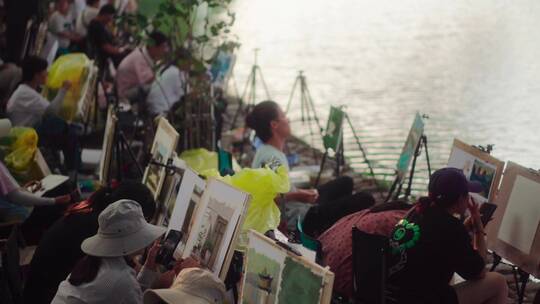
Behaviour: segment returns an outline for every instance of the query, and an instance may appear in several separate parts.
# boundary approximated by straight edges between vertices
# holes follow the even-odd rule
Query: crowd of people
[[[477,183],[469,182],[458,169],[444,168],[435,172],[431,177],[427,195],[413,204],[403,201],[376,204],[375,198],[368,192],[354,189],[353,179],[344,175],[312,189],[295,188],[275,198],[282,215],[280,229],[286,233],[297,232],[299,226],[305,234],[319,242],[322,264],[335,273],[334,293],[346,299],[354,299],[352,227],[368,233],[387,237],[391,248],[388,264],[389,271],[387,297],[389,303],[506,303],[508,290],[505,279],[499,274],[486,271],[487,255],[484,226],[481,221],[478,206],[468,193],[482,191]],[[42,233],[28,270],[23,294],[25,303],[224,303],[230,296],[224,282],[192,258],[177,260],[171,269],[162,266],[156,260],[166,228],[150,224],[157,207],[154,197],[145,185],[137,181],[124,181],[113,187],[104,185],[85,200],[80,201],[77,191],[50,198],[38,197],[20,187],[4,164],[0,162],[0,221],[5,222],[15,218],[24,221],[30,216],[26,206],[60,206],[61,212]],[[120,8],[107,1],[94,0],[80,1],[56,0],[48,21],[49,38],[58,41],[57,56],[82,51],[97,62],[100,80],[111,82],[113,94],[119,103],[134,105],[151,117],[165,115],[198,85],[192,83],[200,80],[200,74],[191,73],[185,64],[192,57],[186,49],[179,50],[177,63],[163,65],[163,61],[170,52],[169,37],[158,31],[149,32],[143,43],[136,46],[122,45],[110,29]],[[65,81],[52,100],[47,100],[40,92],[47,79],[48,61],[36,56],[27,56],[20,62],[0,63],[0,111],[14,126],[34,128],[38,132],[40,146],[51,147],[63,153],[63,170],[75,184],[81,164],[81,139],[78,127],[60,116],[61,105],[72,83]],[[254,106],[246,117],[246,126],[254,131],[262,143],[257,149],[251,166],[257,168],[277,164],[290,170],[284,147],[291,134],[289,120],[276,101],[263,101]],[[456,284],[451,284],[455,272],[466,281]],[[468,213],[467,219],[461,222],[456,215],[464,217]],[[108,72],[111,64],[116,72]],[[134,9],[124,5],[121,10]]]

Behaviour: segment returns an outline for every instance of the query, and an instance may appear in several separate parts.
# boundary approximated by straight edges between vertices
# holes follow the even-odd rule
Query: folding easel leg
[[[328,152],[326,150],[325,152],[322,159],[320,169],[316,179],[314,187],[316,188],[319,184],[322,172],[324,169],[325,163],[328,156]]]

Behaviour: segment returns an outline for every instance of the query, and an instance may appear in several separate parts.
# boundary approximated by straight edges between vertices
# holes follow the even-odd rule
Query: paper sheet
[[[59,186],[65,182],[69,179],[67,176],[59,175],[52,175],[52,174],[47,176],[40,181],[41,183],[41,188],[33,193],[37,196],[41,197],[47,192]],[[29,190],[30,192],[30,189],[26,189]]]
[[[522,176],[518,175],[516,178],[500,228],[498,238],[516,248],[526,254],[530,254],[532,246],[536,236],[536,232],[540,221],[540,184]]]

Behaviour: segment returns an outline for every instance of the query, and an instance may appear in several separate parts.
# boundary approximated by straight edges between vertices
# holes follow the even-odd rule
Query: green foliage
[[[130,33],[135,43],[144,42],[148,33],[154,30],[158,30],[170,37],[171,45],[170,60],[174,61],[178,58],[177,51],[184,47],[191,53],[193,62],[192,67],[197,66],[203,62],[208,63],[220,48],[231,51],[240,45],[231,38],[231,28],[235,20],[235,14],[229,10],[229,5],[233,0],[142,0],[140,10],[137,14],[123,16],[119,22],[121,27]]]

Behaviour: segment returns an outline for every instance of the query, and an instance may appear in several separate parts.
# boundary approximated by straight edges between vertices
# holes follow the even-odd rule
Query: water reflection
[[[285,107],[298,69],[304,69],[313,98],[324,122],[331,104],[346,104],[357,128],[362,136],[369,154],[381,154],[382,164],[393,166],[416,110],[432,117],[426,122],[431,154],[436,166],[442,166],[447,160],[452,140],[456,136],[472,144],[495,144],[494,155],[504,160],[511,160],[526,166],[540,168],[539,104],[537,100],[540,93],[540,41],[537,37],[540,26],[540,2],[535,0],[508,1],[496,0],[454,0],[369,1],[353,0],[237,0],[233,6],[238,15],[234,30],[241,42],[235,74],[236,82],[243,87],[253,60],[253,48],[260,48],[259,61],[273,98]],[[298,116],[300,101],[295,101],[296,109],[292,109],[293,119]]]

